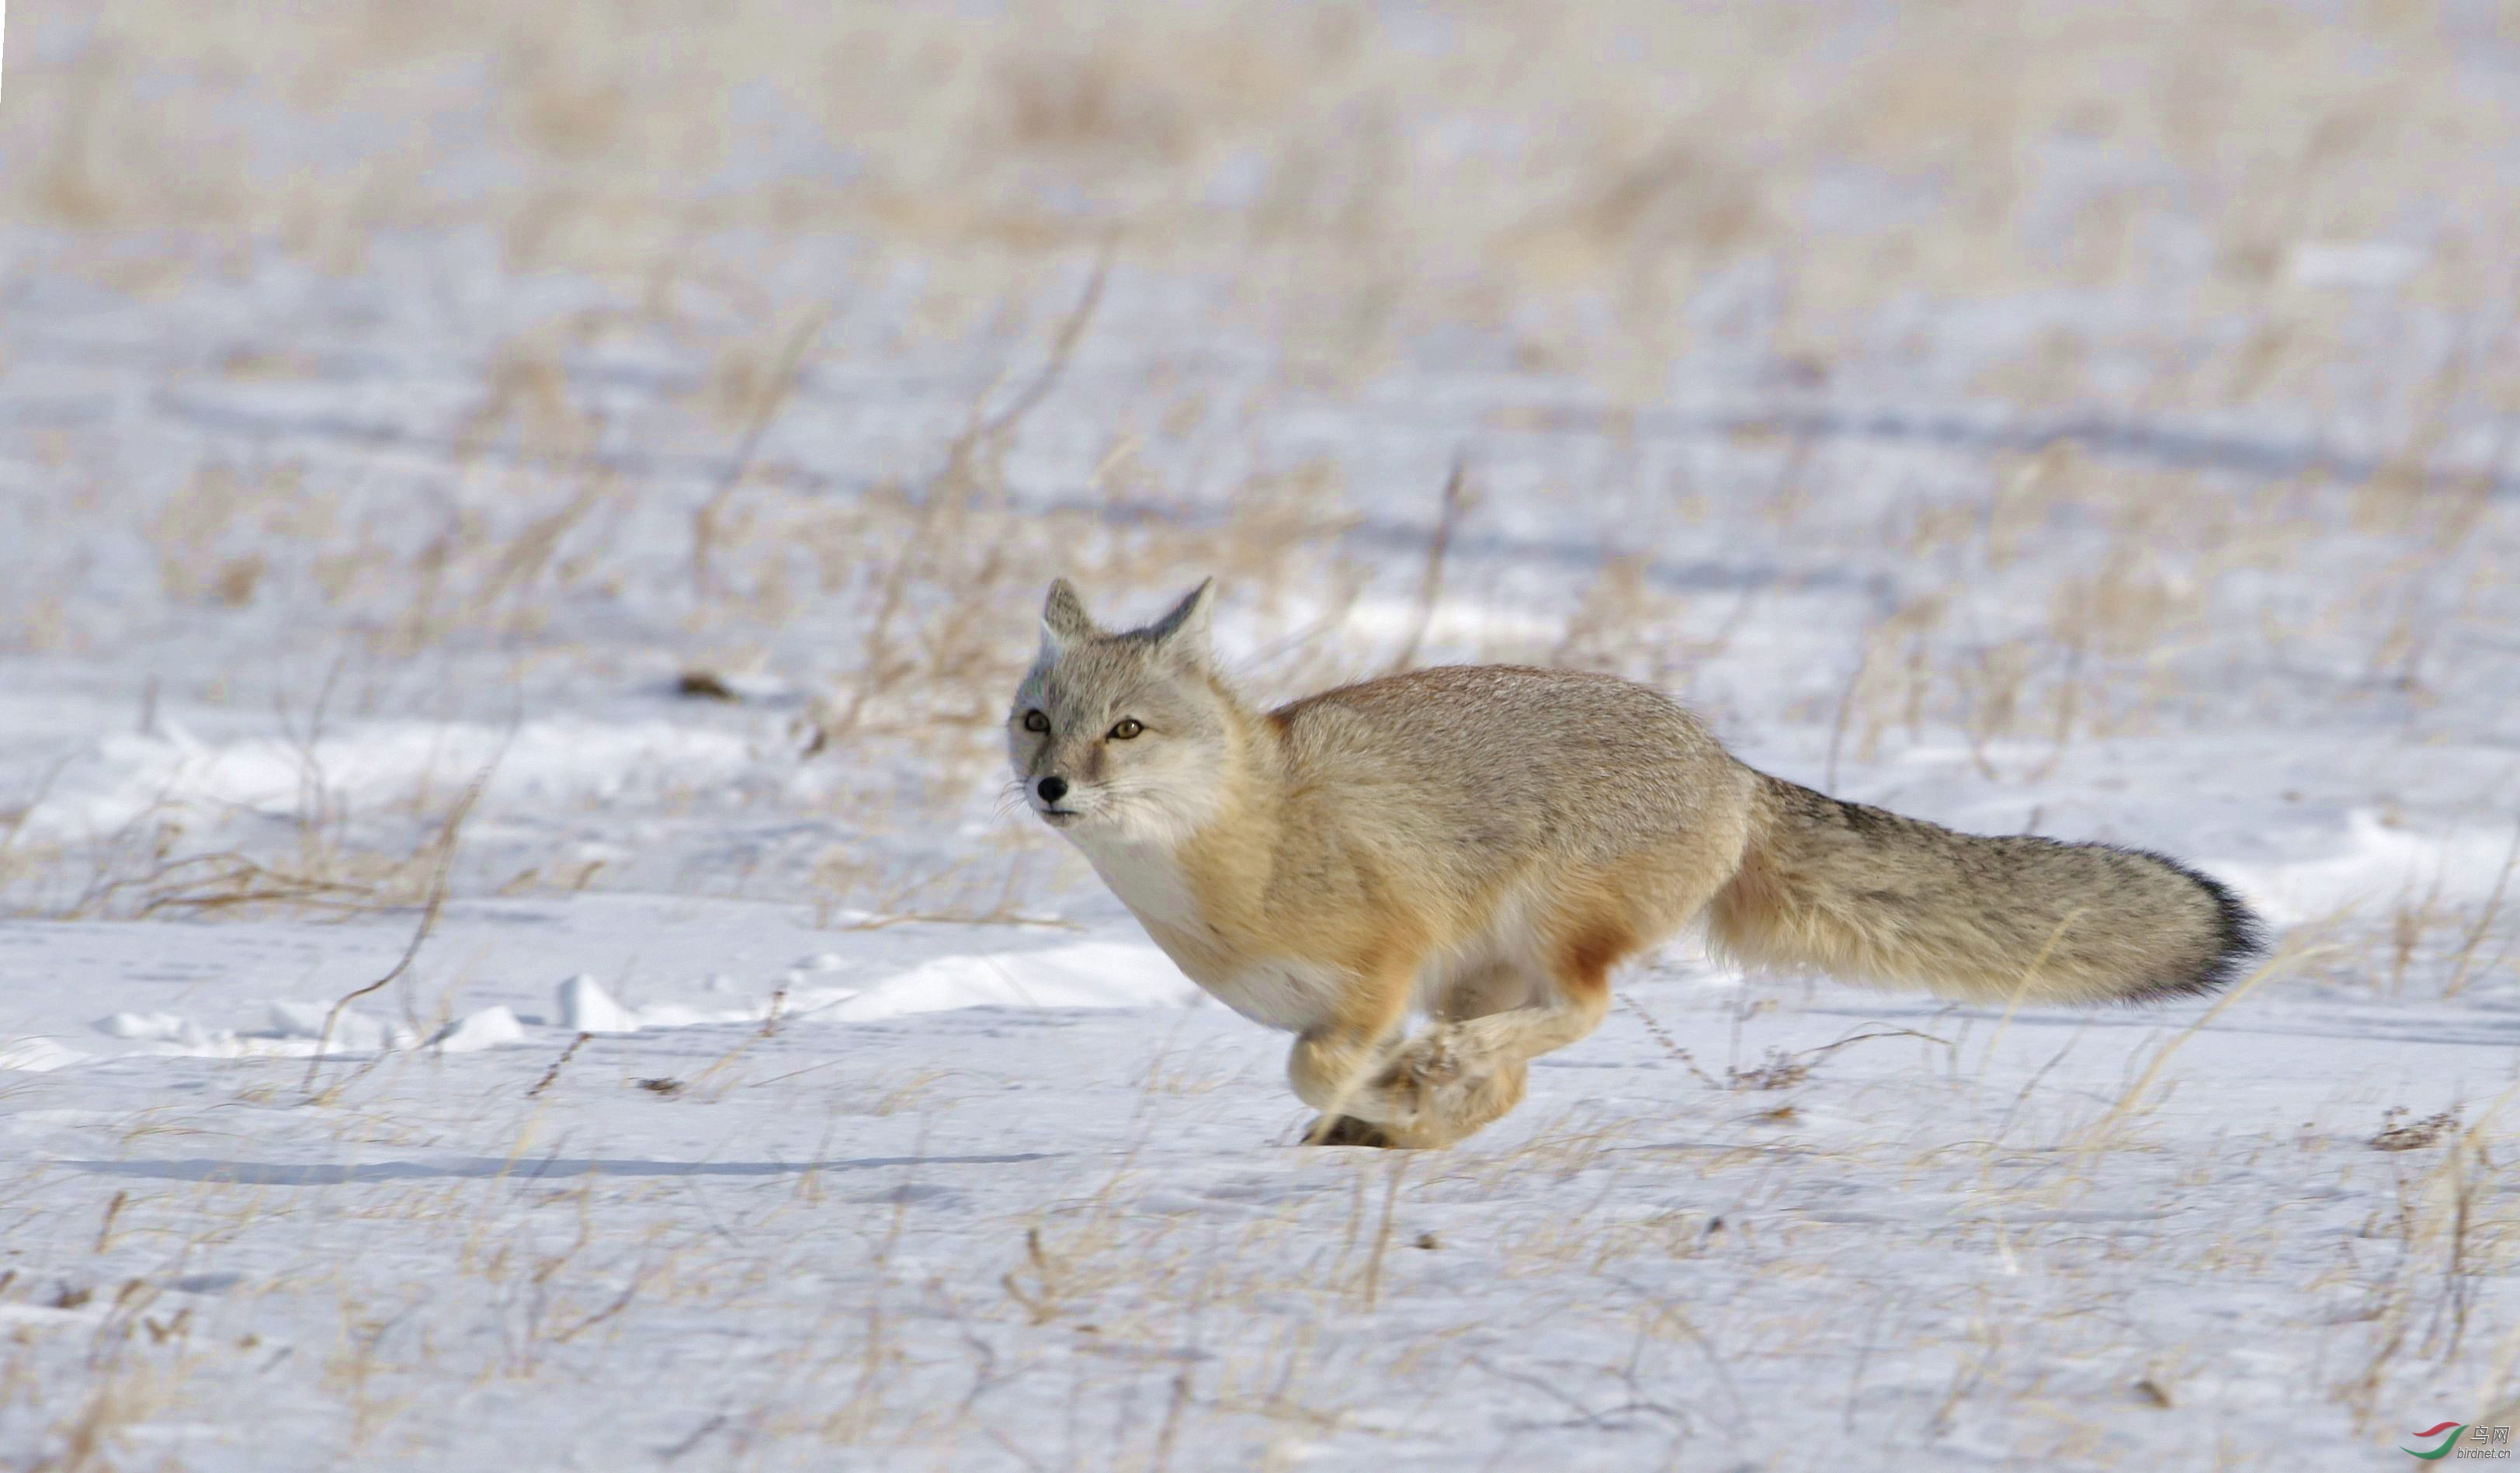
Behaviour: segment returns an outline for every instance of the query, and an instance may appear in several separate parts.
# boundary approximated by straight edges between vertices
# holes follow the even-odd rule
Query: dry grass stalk
[[[408,944],[391,968],[379,979],[340,996],[326,1013],[302,1087],[312,1098],[315,1082],[335,1027],[353,1001],[380,991],[408,973],[434,928],[445,898],[463,823],[472,810],[496,768],[495,762],[474,778],[444,821],[432,845],[433,874],[428,893]]]

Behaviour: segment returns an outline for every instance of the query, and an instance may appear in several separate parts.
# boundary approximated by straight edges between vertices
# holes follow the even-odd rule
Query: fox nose
[[[1047,804],[1057,805],[1069,790],[1069,784],[1062,778],[1055,775],[1042,777],[1037,783],[1037,790],[1042,801]]]

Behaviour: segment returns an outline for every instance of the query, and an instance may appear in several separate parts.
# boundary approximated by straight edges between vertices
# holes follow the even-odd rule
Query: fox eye
[[[1123,740],[1132,739],[1142,734],[1145,728],[1141,722],[1134,718],[1126,718],[1117,723],[1108,733],[1112,739]]]
[[[1051,724],[1046,714],[1037,709],[1026,712],[1022,719],[1022,727],[1027,731],[1037,733],[1049,732]]]

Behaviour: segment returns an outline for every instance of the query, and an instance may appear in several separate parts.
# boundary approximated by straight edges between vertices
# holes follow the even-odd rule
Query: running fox
[[[2226,887],[2152,852],[2026,837],[1980,838],[1826,796],[1745,767],[1688,713],[1654,689],[1601,674],[1508,667],[1429,667],[1335,689],[1264,713],[1238,699],[1210,651],[1211,579],[1151,625],[1117,633],[1099,628],[1068,582],[1058,580],[1046,600],[1038,660],[1018,687],[1008,722],[1011,761],[1029,807],[1074,845],[1184,973],[1244,1017],[1296,1035],[1288,1069],[1295,1093],[1321,1114],[1309,1138],[1342,1145],[1439,1146],[1462,1139],[1520,1103],[1529,1059],[1584,1038],[1606,1013],[1610,971],[1702,916],[1714,949],[1745,964],[1820,969],[1846,979],[1995,1003],[2143,1000],[2215,990],[2260,946],[2258,921]],[[1426,1033],[1403,1036],[1413,1008],[1434,1020]]]

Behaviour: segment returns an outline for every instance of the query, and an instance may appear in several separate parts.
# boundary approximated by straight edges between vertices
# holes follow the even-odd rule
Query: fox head
[[[1233,702],[1216,673],[1208,641],[1213,580],[1204,581],[1158,621],[1140,628],[1111,633],[1095,624],[1071,584],[1054,581],[1042,615],[1040,655],[1018,688],[1008,720],[1010,760],[1026,802],[1036,815],[1081,844],[1106,839],[1170,845],[1188,837],[1212,812],[1232,744]]]

